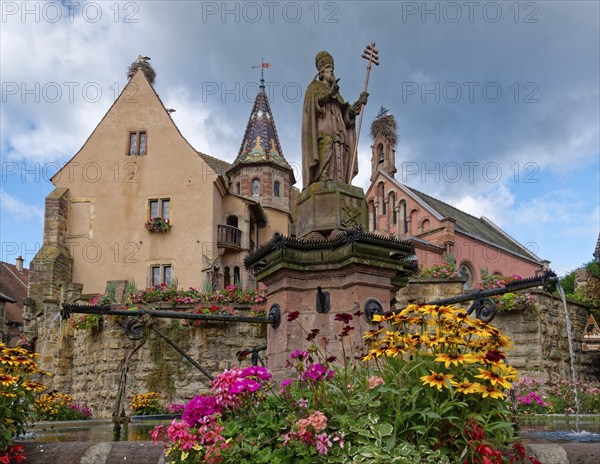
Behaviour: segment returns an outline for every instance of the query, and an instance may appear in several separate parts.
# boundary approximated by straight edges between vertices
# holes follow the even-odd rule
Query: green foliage
[[[89,407],[76,403],[70,395],[54,392],[43,394],[36,402],[35,405],[35,416],[37,420],[52,421],[83,420],[91,419],[92,415],[92,411]]]
[[[151,415],[164,414],[166,411],[166,407],[164,403],[164,396],[156,392],[149,392],[144,394],[138,394],[133,397],[130,405],[132,410],[135,415]]]
[[[578,268],[568,273],[560,279],[560,283],[567,297],[568,298],[593,307],[593,313],[600,316],[600,295],[595,297],[588,295],[583,288],[575,290],[575,279],[577,271],[582,269],[586,270],[596,277],[600,279],[600,264],[595,261],[591,261],[582,265]]]
[[[95,332],[99,331],[102,327],[104,319],[104,316],[100,314],[81,314],[79,315],[74,315],[70,320],[70,324],[72,328],[85,330],[89,332]]]
[[[536,298],[528,292],[521,291],[517,292],[509,292],[499,295],[490,297],[495,301],[498,311],[509,311],[520,308],[531,306],[536,302]],[[511,276],[504,276],[497,273],[491,274],[485,269],[481,269],[482,278],[482,282],[476,285],[476,288],[486,290],[500,288],[504,288],[512,282],[516,282],[523,279],[520,275],[514,274]]]
[[[412,305],[400,314],[379,320],[384,326],[365,335],[370,342],[370,350],[363,362],[355,362],[351,349],[342,343],[339,363],[328,351],[313,344],[305,351],[297,350],[290,354],[288,379],[276,383],[266,368],[255,366],[226,370],[211,383],[211,393],[195,397],[186,407],[182,421],[158,427],[152,432],[153,440],[164,440],[166,453],[172,461],[186,464],[215,462],[240,464],[247,463],[423,463],[536,462],[525,457],[520,448],[508,449],[514,439],[509,408],[503,390],[509,388],[516,371],[504,363],[501,348],[509,343],[496,329],[480,321],[468,318],[465,311],[447,307]],[[356,315],[344,314],[335,315],[343,325],[336,337],[344,342],[351,330],[350,322]],[[320,330],[314,329],[306,333],[307,341],[315,340]],[[287,316],[291,323],[300,313],[292,312]]]
[[[575,394],[573,384],[569,379],[549,384],[525,376],[515,383],[514,398],[516,411],[520,414],[570,414],[575,413]],[[600,414],[600,382],[577,381],[577,385],[580,413],[585,414]]]
[[[456,268],[456,263],[455,258],[451,255],[446,255],[443,265],[437,265],[425,268],[421,267],[420,272],[420,276],[425,277],[452,279],[460,277],[460,276]]]
[[[0,458],[4,453],[9,454],[10,443],[14,437],[25,432],[32,417],[35,400],[35,393],[45,389],[44,384],[30,380],[34,376],[47,374],[39,370],[35,357],[40,356],[20,347],[10,348],[0,341]]]

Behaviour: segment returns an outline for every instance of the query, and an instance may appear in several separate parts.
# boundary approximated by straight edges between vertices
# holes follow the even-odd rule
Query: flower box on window
[[[161,217],[153,217],[146,221],[145,228],[149,231],[153,233],[165,233],[169,231],[172,226],[169,219],[165,219]]]

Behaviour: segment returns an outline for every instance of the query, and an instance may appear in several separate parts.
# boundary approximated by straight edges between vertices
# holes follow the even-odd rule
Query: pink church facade
[[[487,218],[476,218],[446,203],[399,182],[394,178],[395,168],[395,138],[372,131],[374,139],[373,147],[371,184],[365,195],[369,212],[369,230],[403,239],[409,240],[414,244],[419,264],[425,267],[442,264],[448,255],[454,256],[459,271],[467,280],[464,288],[473,288],[482,278],[482,270],[503,275],[517,274],[524,277],[532,277],[548,268],[549,262],[541,259]],[[390,114],[383,118],[394,118]]]

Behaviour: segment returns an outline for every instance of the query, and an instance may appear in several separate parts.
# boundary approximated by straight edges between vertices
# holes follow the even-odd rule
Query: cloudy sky
[[[253,67],[263,60],[272,64],[264,75],[284,154],[293,166],[299,166],[302,93],[315,74],[314,55],[324,48],[332,53],[342,95],[354,102],[364,85],[366,63],[360,56],[366,44],[376,41],[381,64],[373,69],[359,150],[360,173],[353,183],[366,188],[370,171],[368,126],[382,106],[390,110],[398,122],[397,179],[477,216],[486,216],[551,264],[560,275],[591,259],[600,228],[599,5],[598,1],[456,2],[368,1],[230,2],[172,1],[80,2],[30,2],[2,1],[0,78],[2,87],[1,130],[2,183],[0,192],[2,261],[13,262],[19,254],[29,263],[42,242],[44,197],[54,188],[48,179],[77,152],[126,83],[126,68],[140,53],[149,56],[157,74],[156,89],[180,129],[196,149],[230,162],[237,155],[260,75]]]

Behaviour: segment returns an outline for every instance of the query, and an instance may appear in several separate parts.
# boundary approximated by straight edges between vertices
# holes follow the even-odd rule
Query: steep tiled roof
[[[200,152],[198,152],[199,156],[208,164],[210,168],[214,170],[217,175],[221,175],[225,173],[231,166],[231,164],[227,162]]]
[[[257,163],[270,162],[290,170],[292,169],[284,157],[278,137],[274,120],[268,99],[265,90],[264,82],[261,78],[261,85],[256,97],[238,155],[232,166],[234,167],[241,163]]]
[[[490,221],[483,218],[477,218],[454,207],[442,201],[407,186],[405,186],[421,200],[443,217],[448,217],[456,219],[455,230],[498,246],[514,253],[539,262],[541,259],[519,244],[518,242],[502,231]]]

